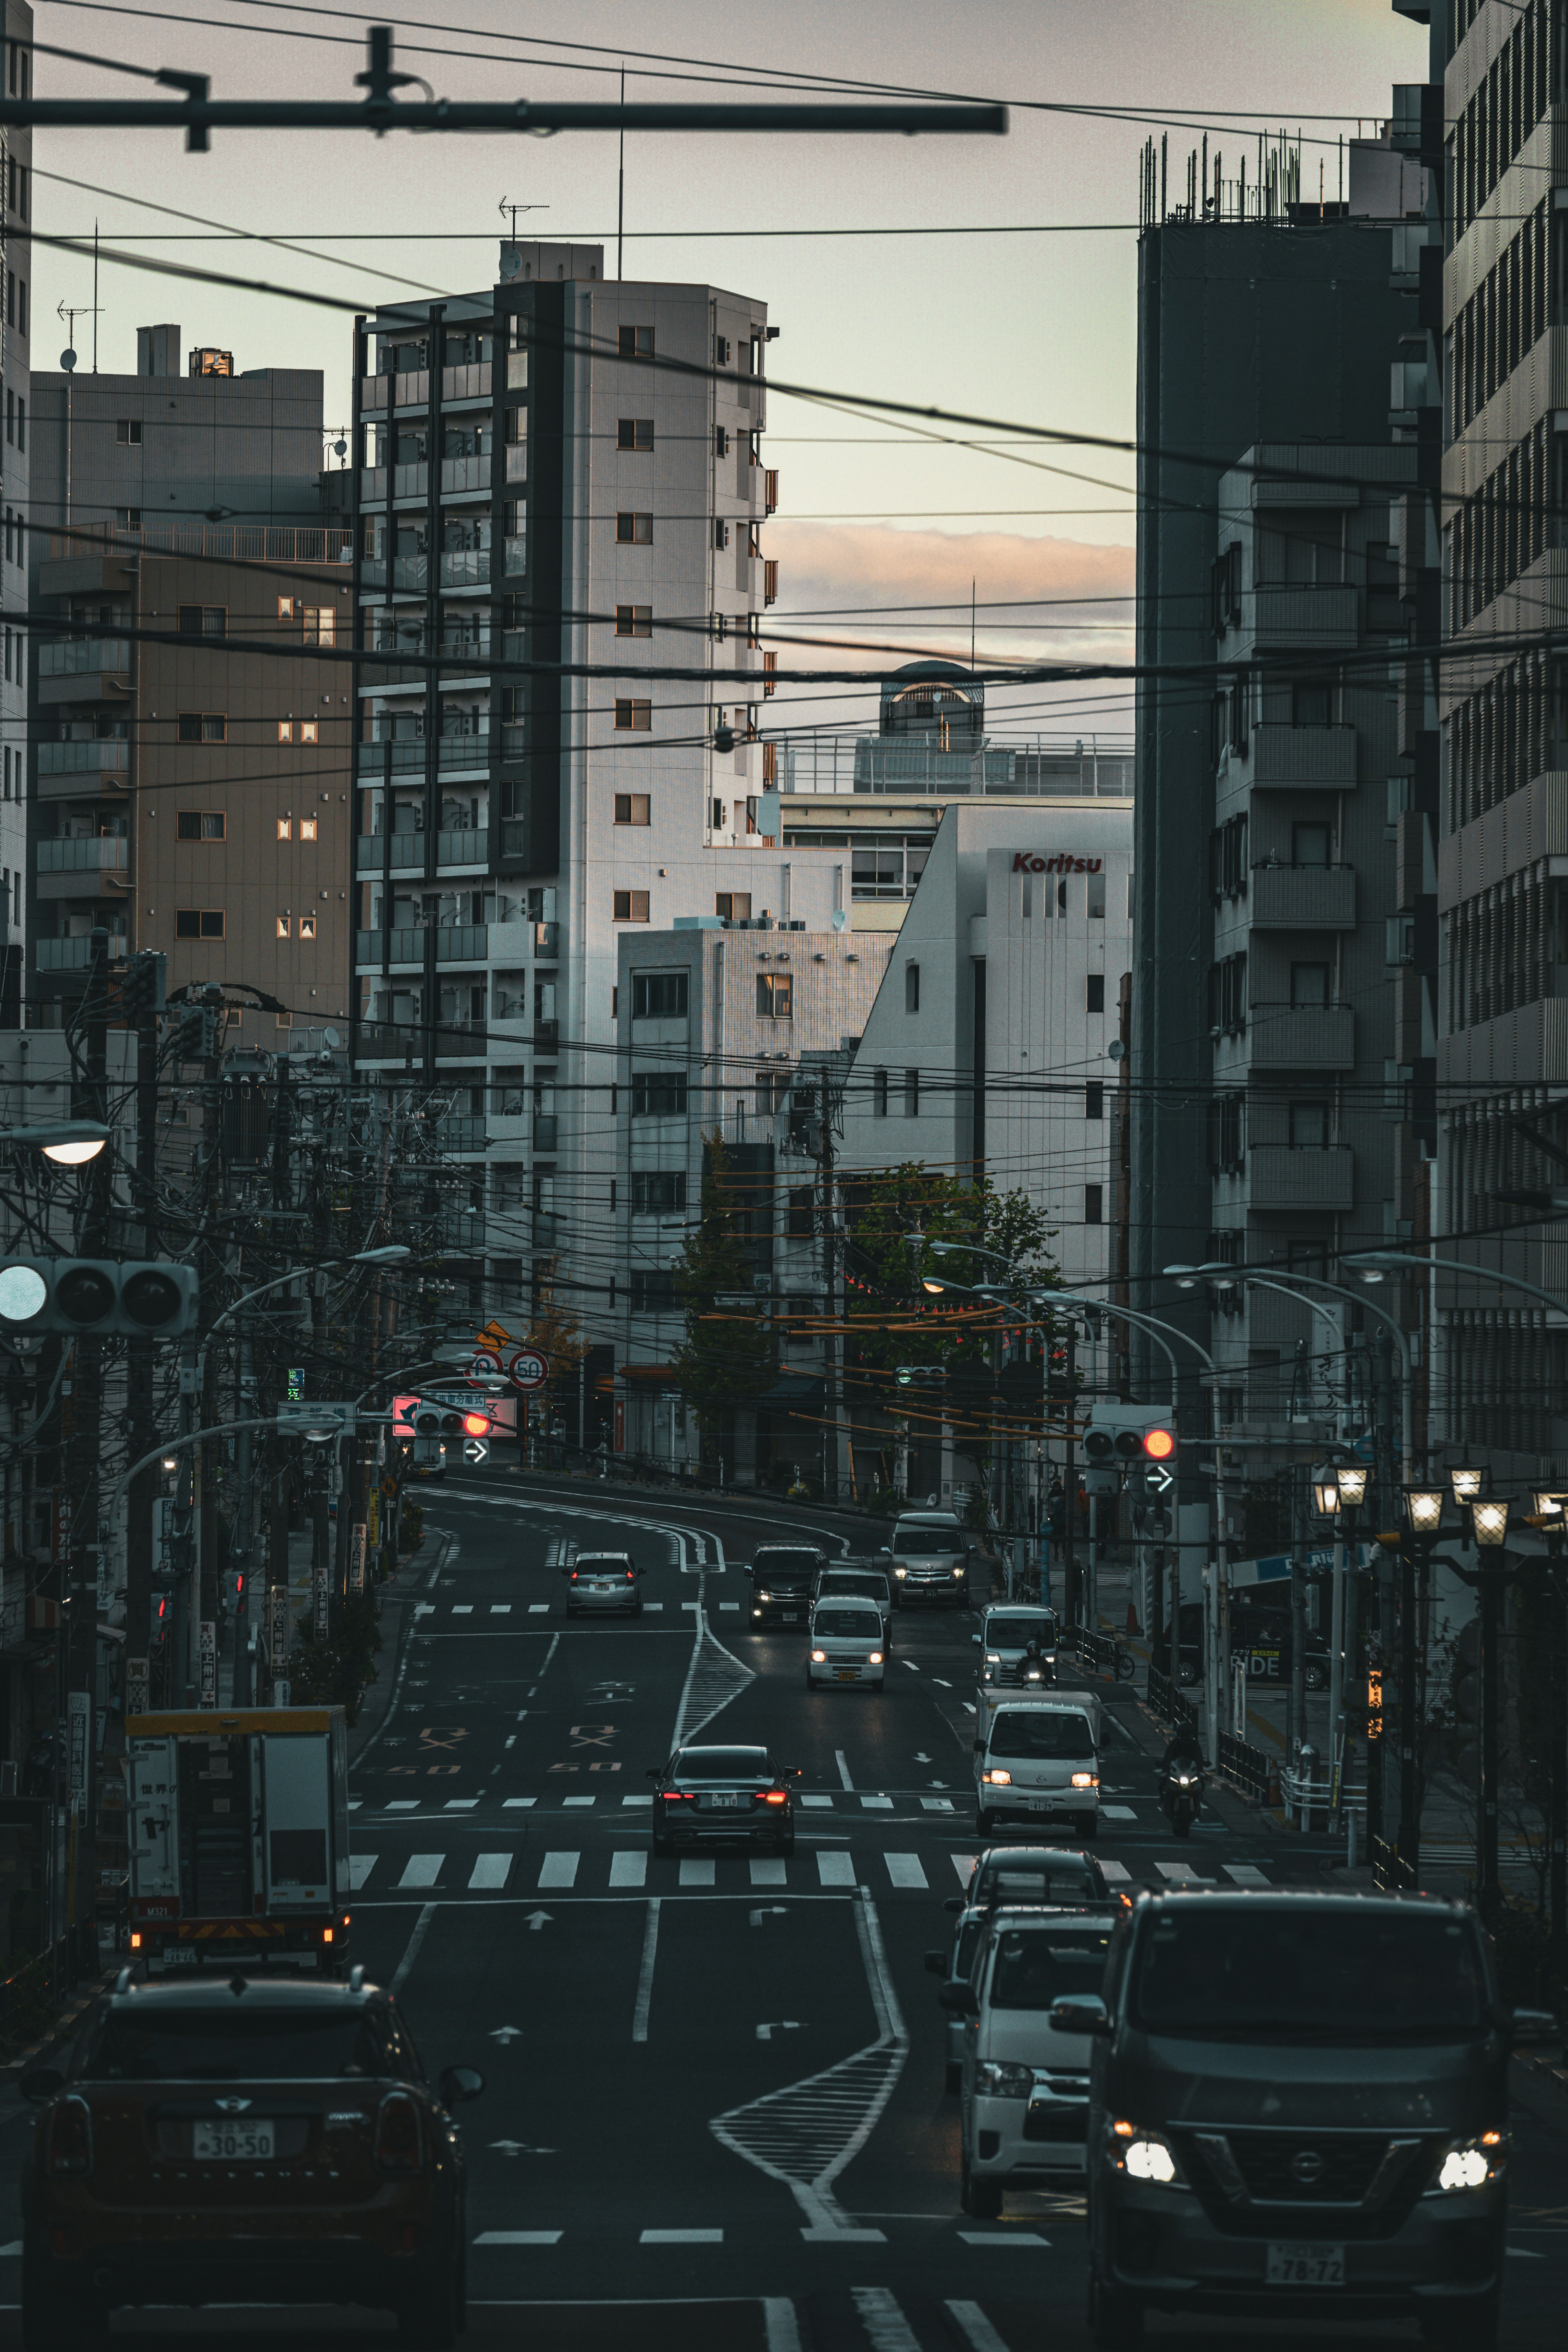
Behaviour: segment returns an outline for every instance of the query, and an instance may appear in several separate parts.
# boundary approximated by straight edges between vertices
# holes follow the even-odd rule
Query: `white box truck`
[[[149,1713],[126,1718],[131,1951],[153,1976],[214,1969],[341,1973],[347,1965],[350,1883],[345,1721],[340,1707]]]

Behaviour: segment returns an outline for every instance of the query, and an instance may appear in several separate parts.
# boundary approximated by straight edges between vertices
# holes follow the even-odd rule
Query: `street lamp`
[[[1483,1474],[1479,1469],[1466,1467],[1453,1467],[1449,1473],[1455,1504],[1462,1508],[1472,1504],[1479,1494],[1483,1480]]]
[[[1340,1507],[1340,1493],[1337,1474],[1331,1469],[1312,1477],[1312,1486],[1315,1509],[1319,1516],[1327,1518],[1337,1517]]]
[[[44,1157],[59,1166],[78,1166],[97,1158],[112,1139],[112,1129],[103,1123],[86,1119],[48,1122],[0,1131],[0,1142],[26,1145],[39,1150]]]
[[[1548,1580],[1557,1604],[1549,1660],[1549,1760],[1548,1787],[1549,1913],[1551,1948],[1559,1968],[1568,1948],[1568,1588],[1563,1574],[1563,1548],[1568,1538],[1568,1494],[1562,1490],[1536,1490],[1532,1498],[1550,1560]]]
[[[1343,1507],[1352,1509],[1360,1507],[1364,1501],[1369,1475],[1365,1469],[1350,1465],[1341,1465],[1337,1472],[1337,1482],[1340,1502]]]
[[[1477,1499],[1471,1505],[1471,1521],[1477,1546],[1494,1549],[1504,1545],[1511,1505],[1507,1498]]]
[[[1448,1497],[1440,1485],[1410,1485],[1402,1491],[1404,1523],[1398,1548],[1400,1650],[1399,1673],[1400,1797],[1396,1844],[1404,1886],[1414,1887],[1418,1878],[1420,1809],[1416,1709],[1417,1658],[1417,1565],[1422,1572],[1423,1600],[1432,1553],[1439,1538]]]

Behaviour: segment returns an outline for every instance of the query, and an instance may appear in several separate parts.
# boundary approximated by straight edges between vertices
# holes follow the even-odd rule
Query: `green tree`
[[[965,1346],[955,1309],[975,1304],[925,1292],[923,1276],[938,1274],[960,1285],[977,1284],[1002,1272],[988,1251],[1020,1271],[1007,1278],[1037,1288],[1060,1287],[1061,1273],[1048,1247],[1054,1232],[1024,1191],[998,1192],[986,1178],[969,1182],[916,1161],[851,1179],[849,1188],[850,1243],[846,1253],[844,1298],[846,1313],[855,1318],[886,1316],[886,1325],[868,1320],[851,1341],[856,1362],[868,1369],[886,1370],[899,1364],[946,1365]],[[938,1252],[930,1245],[938,1242],[969,1246]],[[907,1237],[917,1232],[924,1237],[918,1246]]]
[[[675,1268],[676,1287],[685,1306],[685,1337],[672,1359],[676,1379],[705,1437],[717,1434],[728,1410],[755,1402],[774,1384],[779,1361],[771,1323],[741,1307],[720,1308],[720,1297],[751,1293],[753,1259],[747,1245],[755,1210],[742,1181],[733,1172],[718,1132],[705,1139],[700,1214],[696,1228],[689,1234]]]

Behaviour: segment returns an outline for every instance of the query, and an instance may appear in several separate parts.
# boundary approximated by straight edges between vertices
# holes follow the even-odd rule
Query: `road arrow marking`
[[[490,2037],[501,2042],[505,2046],[509,2046],[511,2042],[520,2037],[521,2030],[508,2025],[492,2031]]]
[[[531,1931],[538,1932],[544,1925],[551,1923],[553,1916],[540,1908],[526,1916],[526,1923]]]
[[[559,2151],[553,2148],[532,2147],[507,2139],[503,2139],[490,2144],[493,2148],[509,2157],[516,2157],[522,2154],[553,2155]]]
[[[787,1906],[770,1906],[751,1910],[748,1915],[748,1924],[753,1927],[759,1927],[768,1916],[785,1916]]]
[[[803,2021],[787,2020],[768,2023],[759,2023],[756,2029],[757,2039],[760,2042],[770,2042],[776,2031],[800,2030]]]
[[[921,1762],[928,1762],[933,1760],[932,1757],[925,1751],[916,1751],[914,1760]]]

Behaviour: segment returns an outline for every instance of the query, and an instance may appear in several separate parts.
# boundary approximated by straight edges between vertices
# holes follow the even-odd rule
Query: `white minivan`
[[[885,1649],[882,1616],[873,1600],[856,1597],[819,1600],[813,1610],[808,1643],[806,1679],[809,1689],[831,1685],[858,1685],[882,1688],[885,1675]]]
[[[966,2021],[961,2082],[961,2205],[967,2215],[997,2219],[1007,2189],[1035,2191],[1085,2176],[1091,2038],[1059,2031],[1049,2021],[1051,2003],[1073,1994],[1101,1996],[1114,1920],[1082,1911],[1002,1910],[991,1915],[974,1958],[968,1980],[943,1986],[942,2005]]]
[[[1099,1826],[1098,1711],[1084,1701],[1064,1697],[1002,1702],[980,1727],[974,1744],[977,1832],[987,1837],[999,1825],[1071,1821],[1079,1837],[1093,1837]]]

